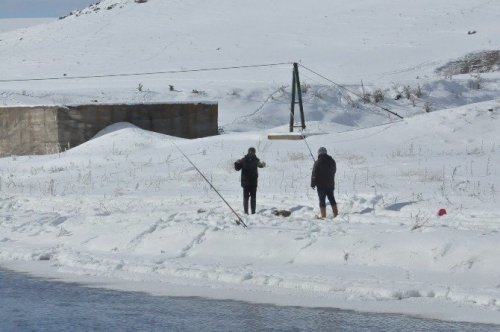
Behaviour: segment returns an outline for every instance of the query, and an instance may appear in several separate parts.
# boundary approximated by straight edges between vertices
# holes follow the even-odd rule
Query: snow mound
[[[75,155],[82,154],[89,155],[96,154],[106,155],[127,154],[139,151],[148,151],[152,149],[162,148],[171,145],[170,141],[184,141],[185,139],[173,136],[158,133],[142,129],[130,123],[124,122],[120,122],[111,125],[101,130],[90,140],[82,144],[67,151],[68,154]]]
[[[130,129],[134,131],[136,131],[140,129],[140,128],[130,123],[126,122],[120,122],[111,125],[103,129],[96,134],[93,138],[94,139],[111,133],[117,131],[125,129]]]

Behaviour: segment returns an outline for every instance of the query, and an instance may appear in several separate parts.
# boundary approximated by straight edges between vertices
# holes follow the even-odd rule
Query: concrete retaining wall
[[[111,124],[119,122],[129,122],[143,129],[165,134],[186,138],[195,138],[218,135],[218,104],[200,104],[120,104],[60,106],[6,107],[0,107],[0,156],[55,153],[80,144],[89,140],[98,132]]]
[[[35,107],[14,107],[12,108],[0,108],[0,157],[11,155],[44,154],[59,152],[58,144],[57,113],[57,108]]]

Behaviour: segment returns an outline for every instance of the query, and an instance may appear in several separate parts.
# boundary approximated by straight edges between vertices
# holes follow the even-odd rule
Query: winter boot
[[[320,207],[320,215],[317,216],[318,219],[325,219],[326,217],[326,207]]]
[[[338,209],[336,204],[333,204],[332,206],[333,218],[337,217],[338,215]]]

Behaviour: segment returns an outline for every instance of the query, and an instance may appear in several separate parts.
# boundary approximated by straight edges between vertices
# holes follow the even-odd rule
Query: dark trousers
[[[244,199],[243,202],[244,210],[245,214],[248,214],[248,207],[249,197],[250,199],[251,209],[251,213],[254,214],[256,209],[256,196],[257,186],[244,186],[243,189],[243,195]]]
[[[328,199],[331,205],[336,205],[336,203],[334,195],[334,190],[333,188],[331,189],[317,188],[317,191],[319,199],[319,204],[320,208],[326,207],[326,197],[328,197]]]

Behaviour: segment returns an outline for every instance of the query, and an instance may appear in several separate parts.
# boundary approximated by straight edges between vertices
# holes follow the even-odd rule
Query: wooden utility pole
[[[303,109],[302,94],[299,76],[298,65],[299,64],[295,63],[293,65],[292,94],[291,106],[290,115],[290,132],[293,132],[293,127],[301,127],[303,131],[306,127],[305,124],[304,113]],[[295,117],[294,113],[295,109],[295,104],[299,104],[300,111],[301,125],[299,126],[295,126]],[[298,96],[298,103],[296,100],[296,93]]]

